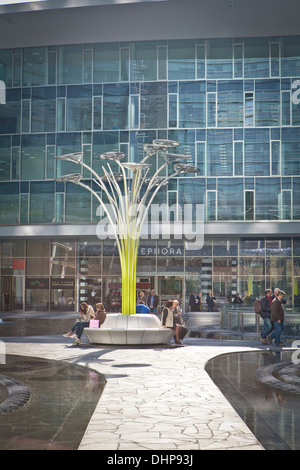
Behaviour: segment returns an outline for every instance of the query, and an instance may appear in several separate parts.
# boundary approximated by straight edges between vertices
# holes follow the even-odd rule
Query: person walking
[[[263,331],[262,330],[261,340],[263,344],[269,344],[267,337],[273,329],[273,324],[271,320],[272,295],[272,291],[271,289],[267,289],[264,296],[261,300],[261,308],[260,315],[264,322]]]
[[[271,312],[271,319],[274,323],[274,329],[269,336],[271,343],[275,337],[275,346],[285,346],[281,341],[281,335],[284,328],[284,311],[282,303],[283,297],[284,299],[285,292],[280,290],[277,294],[277,296],[273,299],[272,303]]]

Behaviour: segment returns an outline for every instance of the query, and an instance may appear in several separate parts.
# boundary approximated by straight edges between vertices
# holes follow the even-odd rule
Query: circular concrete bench
[[[164,344],[169,342],[175,333],[170,328],[163,328],[159,319],[156,315],[150,314],[136,314],[132,315],[112,314],[108,314],[105,321],[100,328],[84,328],[84,332],[89,342],[93,344],[135,345],[152,344]]]

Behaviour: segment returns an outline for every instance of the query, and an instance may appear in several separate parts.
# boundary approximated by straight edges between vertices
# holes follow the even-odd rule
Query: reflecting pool
[[[0,364],[0,450],[75,450],[79,446],[91,417],[100,398],[106,383],[104,376],[88,368],[57,361],[18,356],[6,355],[6,364]]]
[[[232,353],[216,357],[207,363],[206,370],[208,374],[266,450],[300,450],[300,365],[295,364],[292,357],[293,351],[269,351]]]

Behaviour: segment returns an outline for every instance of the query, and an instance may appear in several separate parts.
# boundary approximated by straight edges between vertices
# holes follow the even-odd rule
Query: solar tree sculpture
[[[107,163],[102,166],[103,174],[99,176],[95,170],[83,162],[83,152],[68,154],[56,157],[57,160],[70,161],[77,164],[83,169],[89,170],[96,185],[100,188],[107,198],[108,204],[104,202],[98,193],[90,186],[82,182],[83,172],[61,176],[55,180],[62,182],[71,182],[84,188],[94,195],[100,204],[109,221],[114,238],[116,242],[120,259],[122,278],[122,315],[133,315],[136,311],[136,279],[138,248],[142,232],[142,228],[152,202],[159,190],[173,178],[184,173],[197,173],[199,169],[187,163],[177,163],[181,160],[185,160],[191,157],[169,151],[178,146],[178,141],[157,139],[150,144],[145,144],[143,148],[146,155],[140,163],[124,162],[125,154],[120,152],[106,152],[99,157]],[[148,158],[158,153],[162,155],[164,162],[149,178],[148,175],[151,164],[147,163]],[[174,162],[174,171],[168,176],[160,176],[165,169]],[[114,173],[109,162],[114,162],[118,167],[119,171]]]

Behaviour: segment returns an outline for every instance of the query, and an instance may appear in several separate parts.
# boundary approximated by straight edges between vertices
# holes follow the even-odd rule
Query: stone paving
[[[80,444],[79,450],[165,450],[176,451],[199,450],[263,450],[263,448],[249,429],[205,372],[205,365],[208,360],[218,355],[233,352],[253,350],[260,345],[256,341],[251,344],[232,341],[213,341],[190,338],[184,339],[185,347],[170,346],[140,347],[106,347],[83,344],[79,347],[73,347],[71,340],[56,336],[41,337],[11,338],[6,342],[6,353],[60,360],[89,367],[105,375],[107,383]]]

